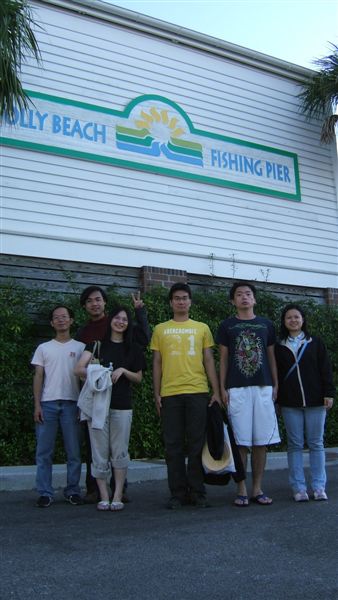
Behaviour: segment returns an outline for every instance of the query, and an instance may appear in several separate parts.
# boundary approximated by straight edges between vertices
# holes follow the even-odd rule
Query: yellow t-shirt
[[[172,320],[159,324],[155,327],[151,342],[151,349],[160,352],[162,360],[162,375],[160,395],[164,397],[173,395],[208,392],[208,383],[203,361],[203,350],[214,345],[213,337],[208,326],[204,323],[188,319],[187,321],[179,322]]]

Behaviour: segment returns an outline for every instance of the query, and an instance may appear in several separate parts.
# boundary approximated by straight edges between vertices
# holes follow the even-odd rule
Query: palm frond
[[[338,122],[338,115],[331,115],[331,116],[324,120],[323,125],[322,123],[321,137],[320,139],[321,143],[325,144],[329,143],[334,139],[336,126]]]
[[[3,117],[5,113],[11,120],[14,116],[15,104],[21,109],[27,109],[29,105],[29,99],[23,89],[20,79],[21,71],[23,63],[32,55],[39,65],[41,61],[41,56],[37,41],[32,27],[36,26],[31,9],[29,7],[26,0],[1,0],[0,7],[0,117]]]
[[[320,67],[320,71],[313,76],[308,82],[303,85],[303,90],[298,96],[300,100],[300,109],[310,120],[312,117],[319,118],[324,118],[323,128],[321,136],[321,142],[327,143],[333,140],[335,135],[335,125],[337,120],[332,113],[335,112],[338,106],[338,47],[332,43],[332,53],[325,57],[314,61]]]

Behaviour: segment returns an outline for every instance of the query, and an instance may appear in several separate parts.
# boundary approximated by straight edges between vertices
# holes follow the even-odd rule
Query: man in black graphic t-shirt
[[[243,320],[237,317],[231,317],[222,322],[218,331],[219,342],[228,348],[228,367],[226,381],[226,389],[240,387],[273,385],[272,377],[268,357],[267,348],[275,343],[275,334],[273,326],[270,320],[262,317],[254,316],[252,320]]]
[[[230,298],[237,311],[236,316],[228,318],[220,324],[216,339],[220,346],[220,381],[222,401],[227,407],[229,417],[245,468],[246,468],[248,449],[251,448],[252,476],[252,496],[251,500],[261,505],[270,505],[273,500],[264,494],[261,487],[266,458],[266,445],[280,442],[274,406],[277,392],[277,374],[274,353],[275,333],[273,325],[267,318],[255,316],[254,311],[256,291],[252,284],[237,282],[230,289]],[[238,493],[234,505],[243,507],[249,504],[245,481],[238,483]]]

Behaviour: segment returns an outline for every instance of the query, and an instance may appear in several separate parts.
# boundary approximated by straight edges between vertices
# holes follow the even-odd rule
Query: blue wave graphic
[[[191,164],[204,167],[203,166],[203,161],[202,159],[196,158],[189,156],[172,152],[167,146],[166,144],[162,144],[161,149],[163,153],[168,159],[172,160],[189,164]]]
[[[131,143],[124,142],[120,141],[116,141],[116,145],[119,149],[150,156],[154,156],[158,157],[162,152],[169,160],[203,167],[203,160],[201,159],[173,152],[168,148],[166,144],[153,141],[153,142],[150,148]]]
[[[156,156],[160,156],[161,152],[159,142],[153,141],[151,147],[149,148],[135,144],[118,141],[116,143],[117,148],[146,155]]]

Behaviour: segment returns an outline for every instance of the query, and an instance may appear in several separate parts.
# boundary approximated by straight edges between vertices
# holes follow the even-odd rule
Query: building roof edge
[[[316,71],[244,47],[158,19],[99,0],[33,0],[32,5],[51,5],[78,13],[110,22],[114,24],[168,40],[174,43],[187,46],[262,70],[301,82],[308,80]]]

